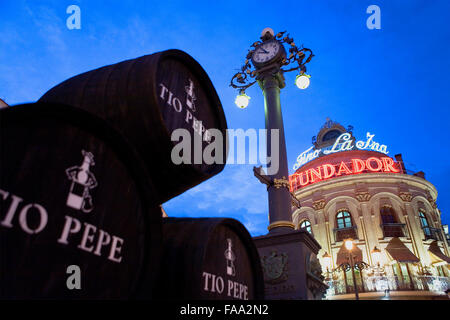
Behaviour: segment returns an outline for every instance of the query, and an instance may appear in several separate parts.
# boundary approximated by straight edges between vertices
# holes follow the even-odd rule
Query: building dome
[[[322,247],[318,255],[329,286],[326,299],[355,299],[353,274],[350,265],[355,266],[356,289],[361,299],[383,298],[387,295],[391,298],[408,298],[445,297],[445,292],[449,287],[449,248],[440,218],[440,212],[436,203],[438,193],[433,184],[426,180],[423,172],[411,173],[405,167],[400,154],[393,158],[388,155],[387,147],[376,142],[373,134],[367,133],[366,139],[358,141],[348,129],[328,119],[313,142],[313,146],[297,158],[295,173],[290,176],[290,188],[302,207],[293,209],[293,221],[297,229],[304,229],[311,233]],[[345,239],[353,239],[352,260],[344,244]]]

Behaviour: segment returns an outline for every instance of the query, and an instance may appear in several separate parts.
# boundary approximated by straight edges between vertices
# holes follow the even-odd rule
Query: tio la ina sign
[[[338,152],[347,151],[355,149],[376,151],[381,153],[388,154],[387,147],[386,145],[381,145],[373,140],[375,135],[367,131],[366,137],[366,141],[361,140],[356,142],[356,145],[351,138],[351,134],[347,132],[340,135],[336,140],[332,147],[326,147],[321,149],[313,150],[313,146],[308,149],[299,155],[293,168],[295,171],[304,164],[316,158],[321,154],[327,155]]]

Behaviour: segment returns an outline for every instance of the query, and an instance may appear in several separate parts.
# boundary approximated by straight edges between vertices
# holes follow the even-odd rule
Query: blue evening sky
[[[427,179],[438,188],[438,203],[444,223],[450,223],[450,175],[449,122],[450,26],[448,20],[450,0],[392,0],[386,1],[372,0],[220,1],[72,1],[60,0],[48,1],[0,0],[0,97],[10,104],[35,101],[52,86],[74,75],[105,65],[171,48],[181,49],[193,56],[206,70],[217,90],[223,105],[229,128],[264,128],[264,114],[262,93],[256,85],[246,92],[252,97],[249,108],[242,110],[233,105],[236,91],[229,87],[230,78],[243,63],[250,44],[259,39],[261,30],[269,25],[275,32],[287,30],[297,43],[312,49],[316,55],[308,66],[308,72],[312,75],[310,88],[302,91],[294,86],[295,72],[286,74],[287,85],[281,96],[287,143],[290,172],[298,154],[311,146],[311,137],[317,133],[327,117],[344,125],[353,125],[356,137],[363,140],[367,131],[375,134],[375,140],[388,146],[389,155],[402,154],[408,170],[425,171]],[[266,234],[268,210],[266,189],[253,175],[251,164],[245,165],[229,164],[220,174],[163,205],[170,216],[215,217],[232,217],[241,220],[253,235]],[[73,3],[81,8],[81,30],[69,30],[66,26],[66,8]],[[366,8],[373,3],[381,8],[381,30],[368,30]]]

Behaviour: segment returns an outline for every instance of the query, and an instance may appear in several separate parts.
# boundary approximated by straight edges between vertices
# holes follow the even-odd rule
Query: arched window
[[[337,228],[340,229],[345,228],[349,228],[353,226],[351,215],[348,211],[344,210],[340,211],[339,211],[336,216]]]
[[[355,228],[357,227],[353,225],[353,223],[352,218],[350,212],[346,209],[344,209],[339,211],[336,215],[336,228],[335,230],[334,228],[336,241],[342,241],[345,239],[351,238],[353,239],[357,239],[357,236]]]
[[[428,221],[426,217],[424,212],[421,209],[419,212],[419,216],[422,228],[429,227]]]
[[[300,225],[300,229],[303,229],[307,231],[311,234],[312,234],[311,225],[310,221],[309,220],[305,220],[303,221],[302,221]]]
[[[381,217],[382,221],[383,224],[394,223],[398,222],[397,221],[395,216],[395,212],[392,207],[388,206],[383,206],[380,210]]]
[[[433,237],[425,212],[422,211],[424,210],[419,210],[419,217],[421,225],[422,228],[426,239],[432,239]]]
[[[395,210],[390,206],[386,206],[385,204],[380,210],[381,222],[382,230],[383,228],[384,237],[403,237],[404,235],[402,228],[403,228],[403,225],[398,223],[396,217]]]

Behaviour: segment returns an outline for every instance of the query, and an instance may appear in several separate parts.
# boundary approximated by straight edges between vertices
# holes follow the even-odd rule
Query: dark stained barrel
[[[150,175],[158,189],[160,204],[176,196],[218,173],[223,169],[226,158],[226,132],[227,126],[221,102],[210,79],[198,62],[185,52],[178,50],[168,50],[107,66],[78,75],[65,81],[51,89],[39,101],[64,103],[84,109],[101,117],[122,133],[137,150],[147,165]],[[171,156],[173,147],[183,140],[188,142],[191,152],[174,152],[185,157],[184,164],[173,163]],[[179,128],[189,130],[190,140],[178,137],[171,141],[172,132]],[[201,156],[204,151],[216,158],[207,161]],[[216,141],[215,129],[221,133],[221,138]]]
[[[1,137],[0,174],[0,299],[124,299],[135,298],[142,285],[147,288],[147,298],[151,298],[151,287],[158,272],[161,241],[161,213],[154,197],[155,192],[142,161],[121,135],[103,120],[82,110],[68,106],[36,103],[16,106],[0,110]]]
[[[263,277],[258,253],[248,232],[242,224],[236,220],[227,218],[163,218],[163,251],[161,263],[161,273],[158,281],[157,290],[159,295],[156,299],[227,300],[242,300],[263,299],[264,291]]]

